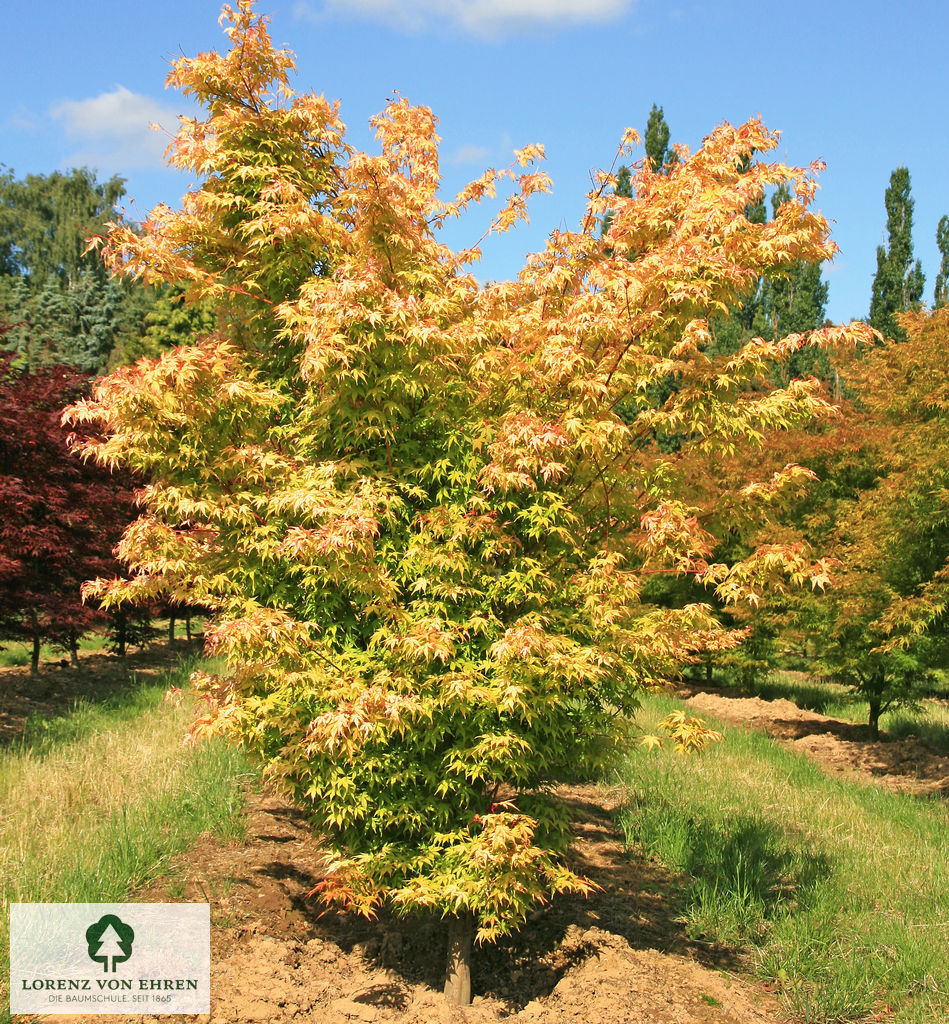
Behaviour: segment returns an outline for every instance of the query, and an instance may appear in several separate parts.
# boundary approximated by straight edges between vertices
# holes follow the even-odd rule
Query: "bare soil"
[[[741,951],[703,942],[687,935],[678,881],[658,865],[626,851],[612,823],[613,795],[588,785],[562,791],[575,814],[572,866],[601,887],[590,898],[562,897],[535,913],[517,936],[475,952],[473,1005],[463,1009],[450,1005],[440,993],[447,941],[445,922],[433,918],[363,920],[323,909],[309,893],[323,875],[326,855],[301,812],[268,794],[249,797],[247,839],[226,844],[206,838],[177,860],[169,874],[136,897],[150,901],[208,901],[212,908],[212,1005],[209,1017],[85,1016],[97,1024],[159,1024],[160,1020],[337,1024],[356,1022],[404,1024],[482,1024],[503,1019],[532,1024],[589,1021],[599,1024],[778,1024],[787,1020],[781,1003],[766,986],[744,980],[748,965]],[[805,711],[789,702],[683,692],[695,709],[766,731],[816,758],[827,770],[861,775],[910,792],[949,792],[949,763],[944,755],[915,740],[868,742],[866,729]],[[131,659],[126,670],[107,657],[85,659],[82,672],[61,668],[45,669],[41,696],[23,669],[0,673],[0,735],[15,735],[30,709],[48,714],[75,701],[94,674],[125,686],[131,672],[151,675],[172,663],[185,647],[175,651],[157,648]],[[46,1016],[51,1024],[76,1017]]]
[[[741,697],[729,691],[708,692],[685,689],[681,694],[697,712],[713,714],[727,722],[761,730],[814,759],[829,773],[857,776],[894,791],[917,794],[949,795],[949,754],[917,738],[892,738],[881,732],[880,740],[872,741],[869,727],[829,717],[804,709],[785,699],[769,701],[756,697]]]
[[[563,792],[576,813],[573,866],[603,888],[590,898],[561,898],[535,914],[517,937],[476,951],[473,975],[474,1002],[464,1009],[450,1005],[440,991],[447,944],[446,925],[437,918],[365,920],[322,910],[307,894],[322,876],[326,856],[301,814],[273,796],[253,799],[246,842],[224,845],[205,839],[179,860],[173,875],[139,895],[148,901],[210,901],[212,922],[212,1010],[209,1017],[84,1017],[99,1024],[159,1024],[161,1020],[340,1024],[371,1022],[402,1024],[483,1024],[501,1019],[536,1024],[582,1021],[603,1024],[774,1024],[785,1019],[778,1001],[766,988],[743,981],[738,974],[744,966],[739,952],[689,939],[684,930],[676,881],[654,864],[627,854],[613,829],[609,797],[593,787],[576,787]],[[72,1018],[49,1015],[50,1024]]]

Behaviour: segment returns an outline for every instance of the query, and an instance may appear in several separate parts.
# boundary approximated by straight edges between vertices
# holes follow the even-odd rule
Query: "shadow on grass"
[[[113,655],[95,654],[82,657],[77,669],[57,663],[44,665],[38,676],[31,676],[27,669],[7,669],[0,676],[0,747],[27,747],[38,753],[59,742],[66,742],[84,734],[91,715],[114,712],[121,716],[136,714],[155,701],[145,695],[148,688],[162,682],[168,675],[181,671],[186,676],[195,660],[201,656],[202,640],[190,641],[177,641],[173,647],[160,643],[122,659]]]
[[[750,689],[749,694],[767,700],[785,699],[795,703],[798,707],[821,714],[827,714],[829,709],[838,704],[845,698],[845,690],[840,687],[830,687],[825,684],[775,674],[771,678],[758,680]]]
[[[765,936],[770,921],[789,914],[805,912],[819,896],[821,884],[831,876],[832,864],[829,854],[796,835],[792,824],[788,830],[751,812],[726,815],[713,821],[688,815],[676,802],[656,797],[650,800],[635,802],[620,811],[619,819],[630,844],[653,855],[670,869],[682,873],[682,896],[687,906],[688,933],[730,944],[755,943]]]

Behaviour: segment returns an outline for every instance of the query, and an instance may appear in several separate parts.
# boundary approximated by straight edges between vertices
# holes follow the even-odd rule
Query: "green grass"
[[[775,670],[768,676],[757,681],[751,689],[753,694],[767,700],[786,699],[803,708],[834,717],[841,717],[848,713],[852,716],[865,709],[868,715],[868,705],[864,701],[862,709],[851,701],[846,687],[831,683],[824,683],[803,673]]]
[[[194,664],[188,661],[151,684],[123,694],[104,704],[82,704],[69,715],[47,722],[30,720],[25,738],[0,752],[0,947],[6,949],[10,902],[121,902],[163,871],[170,859],[206,832],[226,838],[243,835],[243,784],[255,778],[241,754],[219,742],[185,746],[182,742],[191,713],[187,707],[176,708],[162,700],[168,686],[185,685]],[[6,993],[0,993],[0,1007],[6,1003]],[[0,1009],[0,1022],[8,1019]]]
[[[7,641],[0,650],[0,667],[23,667],[30,665],[32,645],[24,642],[14,641]],[[57,660],[68,656],[46,644],[41,645],[40,657],[41,661]]]
[[[932,1024],[949,1021],[949,813],[944,802],[889,793],[873,786],[829,778],[814,763],[758,733],[720,726],[726,741],[688,759],[637,749],[630,752],[619,774],[629,798],[619,817],[629,842],[683,876],[687,927],[693,935],[744,948],[755,971],[776,983],[791,1013],[808,1024],[859,1021],[888,1008],[898,1024]],[[645,700],[641,723],[646,733],[677,704],[672,698],[650,696]]]

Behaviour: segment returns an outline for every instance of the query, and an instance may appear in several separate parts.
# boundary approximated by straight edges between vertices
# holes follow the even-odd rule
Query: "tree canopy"
[[[10,327],[3,340],[4,347],[16,353],[19,361],[32,370],[42,366],[69,365],[87,374],[103,370],[113,358],[113,354],[142,333],[144,315],[155,298],[145,289],[109,277],[99,255],[89,249],[89,238],[104,235],[106,224],[116,216],[115,206],[124,194],[124,181],[116,176],[101,184],[88,168],[15,179],[11,170],[0,174],[0,315]]]
[[[335,103],[290,89],[293,55],[272,47],[264,19],[244,0],[222,13],[231,49],[176,61],[168,80],[202,105],[205,117],[183,122],[171,160],[203,178],[177,211],[159,206],[139,231],[114,226],[104,252],[114,271],[152,282],[183,282],[190,302],[211,303],[217,326],[199,343],[114,372],[70,416],[106,432],[82,445],[86,455],[147,474],[142,517],[127,530],[119,548],[133,575],[88,588],[107,605],[158,595],[212,608],[211,647],[228,659],[221,675],[196,677],[209,702],[194,732],[222,731],[254,749],[270,778],[308,808],[337,853],[321,894],[358,912],[432,910],[473,925],[483,942],[510,931],[553,893],[587,887],[562,861],[568,833],[556,783],[604,764],[643,688],[701,650],[733,646],[740,636],[721,627],[707,602],[662,609],[643,599],[644,583],[657,574],[690,575],[728,602],[755,602],[766,586],[820,585],[827,571],[800,546],[766,542],[732,562],[712,559],[717,541],[739,521],[767,522],[773,506],[807,474],[791,465],[762,480],[717,475],[715,459],[825,410],[815,381],[770,386],[772,366],[806,346],[867,340],[863,323],[772,341],[755,339],[730,356],[710,354],[707,318],[777,266],[828,258],[834,251],[824,219],[809,209],[816,183],[808,170],[747,158],[774,150],[778,139],[759,122],[719,126],[696,152],[662,174],[644,164],[629,199],[610,194],[616,178],[600,174],[580,229],[555,231],[514,281],[481,286],[471,272],[479,247],[454,252],[439,239],[440,226],[512,181],[491,230],[506,231],[524,217],[530,195],[549,189],[540,146],[526,146],[507,171],[488,171],[449,201],[441,199],[436,119],[400,98],[372,121],[381,151],[364,153],[347,143]],[[793,195],[766,224],[748,220],[746,209],[783,182]],[[660,399],[652,385],[671,376],[677,388]],[[619,157],[629,157],[638,136],[628,131]],[[659,442],[672,431],[681,439],[674,452]]]
[[[37,671],[40,643],[46,639],[67,649],[78,635],[105,618],[94,605],[82,604],[80,585],[91,577],[120,570],[111,550],[135,514],[130,483],[93,464],[85,464],[67,449],[67,433],[59,423],[63,407],[88,392],[89,379],[69,367],[50,367],[34,372],[13,368],[9,355],[0,357],[0,637],[21,638],[32,642],[32,670]]]

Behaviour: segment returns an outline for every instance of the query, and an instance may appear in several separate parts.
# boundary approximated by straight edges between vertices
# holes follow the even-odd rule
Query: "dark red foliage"
[[[67,447],[67,430],[59,423],[63,407],[86,394],[91,380],[71,367],[52,367],[26,373],[12,366],[12,356],[0,353],[0,637],[31,639],[37,652],[40,639],[68,647],[71,638],[106,620],[102,612],[81,602],[81,583],[98,576],[113,576],[119,571],[112,549],[135,514],[132,483],[76,456]]]

